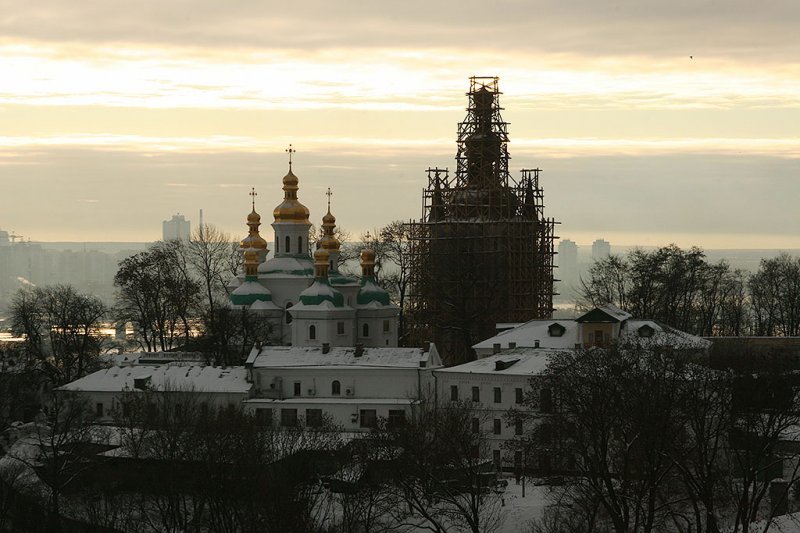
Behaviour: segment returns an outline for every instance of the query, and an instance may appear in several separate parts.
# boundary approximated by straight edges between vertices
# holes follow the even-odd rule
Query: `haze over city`
[[[151,241],[160,238],[161,221],[180,211],[195,222],[201,207],[207,220],[236,235],[243,234],[251,187],[258,189],[258,210],[267,216],[280,200],[280,180],[286,169],[286,145],[293,143],[301,197],[318,225],[330,186],[339,224],[353,234],[396,220],[420,217],[419,197],[428,166],[453,166],[455,124],[464,117],[464,96],[469,75],[499,75],[510,136],[511,169],[541,167],[548,213],[563,223],[557,233],[583,245],[600,236],[618,245],[697,245],[708,248],[800,248],[800,219],[796,213],[800,164],[800,42],[795,35],[800,6],[793,2],[583,2],[406,2],[402,4],[306,2],[296,6],[273,2],[88,2],[0,2],[0,184],[0,226],[36,241]]]

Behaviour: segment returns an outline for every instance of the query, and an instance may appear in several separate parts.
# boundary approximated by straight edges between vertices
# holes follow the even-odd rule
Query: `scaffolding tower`
[[[500,115],[498,77],[471,77],[468,103],[466,119],[459,124],[455,175],[442,168],[428,168],[428,184],[422,195],[422,219],[408,223],[411,260],[410,291],[410,310],[417,340],[433,340],[449,364],[459,363],[473,358],[472,345],[495,334],[498,323],[518,323],[537,318],[550,318],[554,291],[553,259],[556,221],[544,215],[543,191],[539,184],[540,169],[523,169],[518,182],[508,172],[507,124]]]

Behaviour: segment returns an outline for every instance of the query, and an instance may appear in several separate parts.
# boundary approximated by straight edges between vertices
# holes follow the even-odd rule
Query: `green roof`
[[[372,302],[376,302],[386,306],[390,305],[389,293],[375,283],[374,277],[370,276],[366,276],[362,278],[361,287],[357,296],[357,303],[360,305],[365,305]]]

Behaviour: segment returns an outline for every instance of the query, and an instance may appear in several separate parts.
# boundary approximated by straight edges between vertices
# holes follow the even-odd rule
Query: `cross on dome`
[[[254,212],[255,210],[255,197],[257,196],[257,192],[255,190],[253,186],[251,189],[251,191],[249,194],[252,198],[252,208]]]
[[[327,189],[327,192],[325,193],[327,197],[327,202],[328,212],[330,212],[330,207],[331,197],[333,193],[332,192],[329,186]]]
[[[292,163],[292,154],[296,152],[295,148],[294,150],[291,143],[288,148],[285,150],[287,154],[288,152],[289,158],[289,167],[291,171]]]

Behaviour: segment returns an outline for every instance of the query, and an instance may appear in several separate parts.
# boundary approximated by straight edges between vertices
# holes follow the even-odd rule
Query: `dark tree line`
[[[594,263],[588,274],[581,282],[580,294],[583,306],[593,306],[611,303],[638,317],[658,320],[678,329],[701,336],[782,335],[787,336],[800,334],[800,258],[783,253],[774,258],[762,260],[758,272],[751,274],[730,267],[727,262],[709,263],[701,249],[693,247],[687,250],[672,245],[652,251],[633,250],[624,256],[613,255]]]

